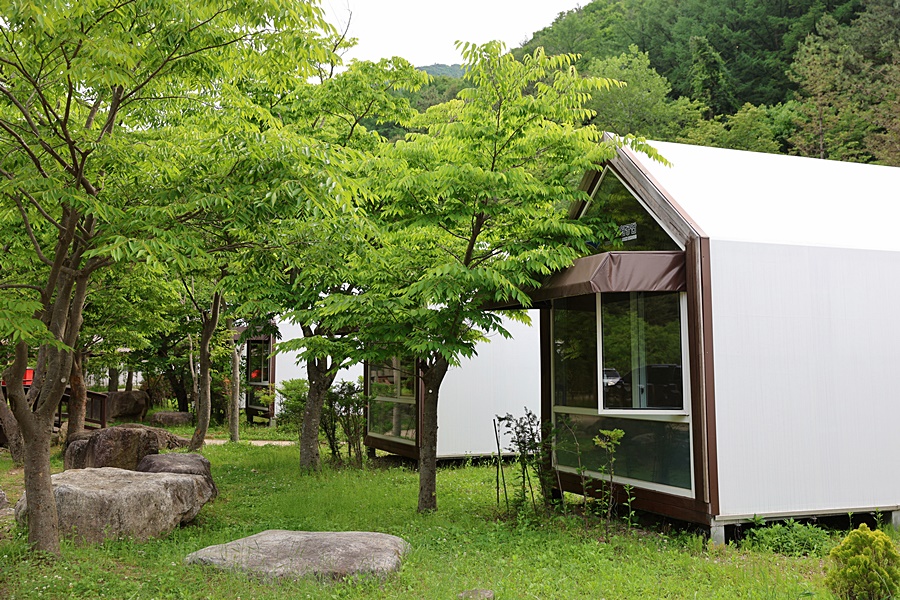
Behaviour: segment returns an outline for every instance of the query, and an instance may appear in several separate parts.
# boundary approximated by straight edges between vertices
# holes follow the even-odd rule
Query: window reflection
[[[597,408],[598,386],[596,310],[596,299],[593,295],[555,300],[553,306],[554,396],[556,406],[562,406],[589,408]]]

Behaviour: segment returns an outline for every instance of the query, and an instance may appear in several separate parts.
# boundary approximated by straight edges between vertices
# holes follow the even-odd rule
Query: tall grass
[[[442,468],[438,475],[438,512],[416,514],[417,474],[408,467],[326,470],[316,475],[299,475],[297,450],[293,447],[227,445],[205,448],[221,495],[203,509],[194,524],[178,529],[169,538],[141,543],[124,540],[81,549],[65,542],[61,560],[29,555],[23,532],[16,529],[0,541],[0,598],[385,598],[456,598],[460,592],[476,588],[492,589],[499,599],[540,598],[769,598],[830,597],[824,590],[821,561],[725,548],[709,549],[701,539],[689,534],[671,535],[624,529],[606,539],[599,529],[585,529],[582,520],[572,517],[501,519],[496,505],[493,467],[468,465]],[[269,582],[182,563],[184,556],[198,549],[273,528],[304,530],[379,531],[404,537],[412,546],[401,570],[387,579],[324,583],[312,580]],[[6,491],[21,474],[10,470],[7,456],[0,458],[0,486]]]

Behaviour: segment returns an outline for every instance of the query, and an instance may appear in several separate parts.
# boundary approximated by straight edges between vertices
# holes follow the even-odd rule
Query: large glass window
[[[624,435],[615,456],[614,476],[618,479],[647,482],[651,488],[692,490],[691,425],[685,396],[683,310],[684,294],[676,292],[620,292],[554,300],[552,315],[554,418],[556,433],[556,460],[559,468],[575,472],[586,471],[595,476],[610,475],[606,454],[592,442],[601,429],[622,429]],[[598,389],[602,397],[602,405],[598,406]]]
[[[614,229],[611,233],[612,241],[598,240],[594,245],[597,253],[615,250],[642,250],[665,251],[681,249],[670,236],[611,170],[607,168],[591,200],[584,209],[579,217],[581,221],[593,227],[595,231],[609,232],[609,222],[613,221]]]
[[[680,293],[667,293],[624,292],[601,294],[602,357],[604,373],[603,404],[606,409],[617,408],[681,410],[684,405],[682,370],[682,350]]]
[[[418,418],[415,361],[395,357],[386,363],[368,365],[370,393],[374,398],[369,402],[368,417],[368,434],[391,438],[404,443],[415,443]]]
[[[610,475],[607,453],[593,443],[593,439],[600,430],[621,429],[624,434],[614,456],[612,470],[615,477],[647,482],[690,490],[692,481],[691,474],[690,423],[574,414],[557,415],[556,424],[557,435],[556,454],[558,465],[577,471],[584,470],[591,473]]]

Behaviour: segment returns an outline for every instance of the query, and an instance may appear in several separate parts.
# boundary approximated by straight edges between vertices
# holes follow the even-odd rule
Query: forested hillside
[[[583,74],[616,78],[628,85],[595,94],[591,107],[597,112],[593,122],[608,131],[657,139],[835,159],[900,165],[900,4],[895,0],[682,0],[596,0],[560,16],[515,52],[519,57],[542,45],[548,54],[579,53],[578,68]],[[453,96],[459,84],[440,76],[412,98],[419,110]]]

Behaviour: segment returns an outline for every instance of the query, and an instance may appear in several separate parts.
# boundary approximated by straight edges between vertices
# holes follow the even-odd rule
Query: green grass
[[[327,469],[318,475],[299,475],[296,447],[254,447],[242,444],[206,447],[220,493],[218,500],[204,507],[195,523],[174,532],[169,538],[139,544],[127,540],[79,549],[65,542],[62,559],[48,559],[28,554],[22,530],[15,529],[0,541],[0,598],[421,598],[452,599],[465,589],[491,588],[499,599],[540,598],[766,598],[831,597],[824,589],[822,560],[810,558],[792,558],[772,553],[710,547],[697,536],[683,533],[670,535],[620,528],[606,539],[601,525],[586,529],[580,517],[555,517],[547,520],[498,518],[493,468],[485,466],[445,467],[438,472],[438,512],[424,515],[416,513],[417,474],[408,468]],[[401,570],[385,580],[321,583],[313,580],[268,582],[182,563],[184,556],[195,550],[272,528],[306,530],[371,530],[402,536],[412,545]],[[21,470],[11,470],[8,455],[0,455],[0,486],[15,498],[21,486]]]

